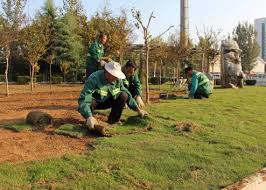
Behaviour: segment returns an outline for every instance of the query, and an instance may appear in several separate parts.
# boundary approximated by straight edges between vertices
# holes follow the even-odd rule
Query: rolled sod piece
[[[50,125],[52,125],[53,120],[51,115],[48,114],[43,112],[37,111],[33,111],[29,113],[26,118],[26,123],[35,126],[32,128],[42,129],[46,128]]]

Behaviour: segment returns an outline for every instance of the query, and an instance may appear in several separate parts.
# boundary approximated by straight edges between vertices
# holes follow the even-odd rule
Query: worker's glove
[[[100,64],[103,68],[105,66],[106,62],[104,60],[100,60]]]
[[[95,125],[98,123],[96,119],[92,116],[88,117],[86,121],[86,125],[89,130],[93,130]]]
[[[136,96],[135,98],[137,103],[140,108],[143,108],[145,105],[141,97],[142,96]]]
[[[148,113],[145,111],[141,109],[140,109],[137,111],[140,117],[143,118],[145,117],[143,116],[148,116]]]

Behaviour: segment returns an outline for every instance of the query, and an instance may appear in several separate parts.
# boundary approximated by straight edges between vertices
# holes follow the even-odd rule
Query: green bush
[[[245,83],[246,81],[246,85],[250,86],[254,86],[256,84],[256,80],[246,80]]]
[[[52,79],[52,83],[55,84],[61,84],[63,81],[63,77],[59,76],[53,76]]]
[[[0,75],[0,82],[5,82],[5,75]]]
[[[17,76],[17,83],[21,85],[26,84],[28,84],[30,81],[30,77],[28,76]]]

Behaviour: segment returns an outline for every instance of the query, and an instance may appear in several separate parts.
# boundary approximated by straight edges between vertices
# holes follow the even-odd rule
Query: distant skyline
[[[264,17],[266,17],[266,0],[189,0],[189,15],[190,19],[189,23],[190,27],[190,36],[195,41],[197,30],[202,31],[204,27],[210,28],[211,27],[216,30],[222,29],[222,36],[225,37],[230,34],[239,22],[247,21],[254,25],[254,19]],[[152,11],[156,17],[152,22],[150,29],[153,36],[156,36],[171,25],[176,27],[170,31],[174,32],[179,29],[180,19],[180,0],[170,0],[158,1],[152,0],[127,0],[123,1],[119,0],[82,0],[86,14],[89,18],[99,10],[102,9],[107,2],[114,15],[118,15],[123,7],[127,9],[131,22],[132,20],[130,9],[134,7],[142,12],[144,18],[147,18]],[[26,10],[32,17],[36,12],[39,9],[44,5],[44,0],[28,0]],[[136,34],[138,38],[136,42],[142,42],[142,33],[136,29]],[[62,7],[63,0],[54,0],[56,6]],[[165,36],[166,38],[169,34],[168,32]]]

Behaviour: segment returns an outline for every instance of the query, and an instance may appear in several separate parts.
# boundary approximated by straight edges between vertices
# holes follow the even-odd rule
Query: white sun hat
[[[126,77],[124,73],[123,73],[121,69],[121,65],[117,62],[112,61],[107,63],[106,63],[104,67],[107,72],[119,79],[125,79]]]

